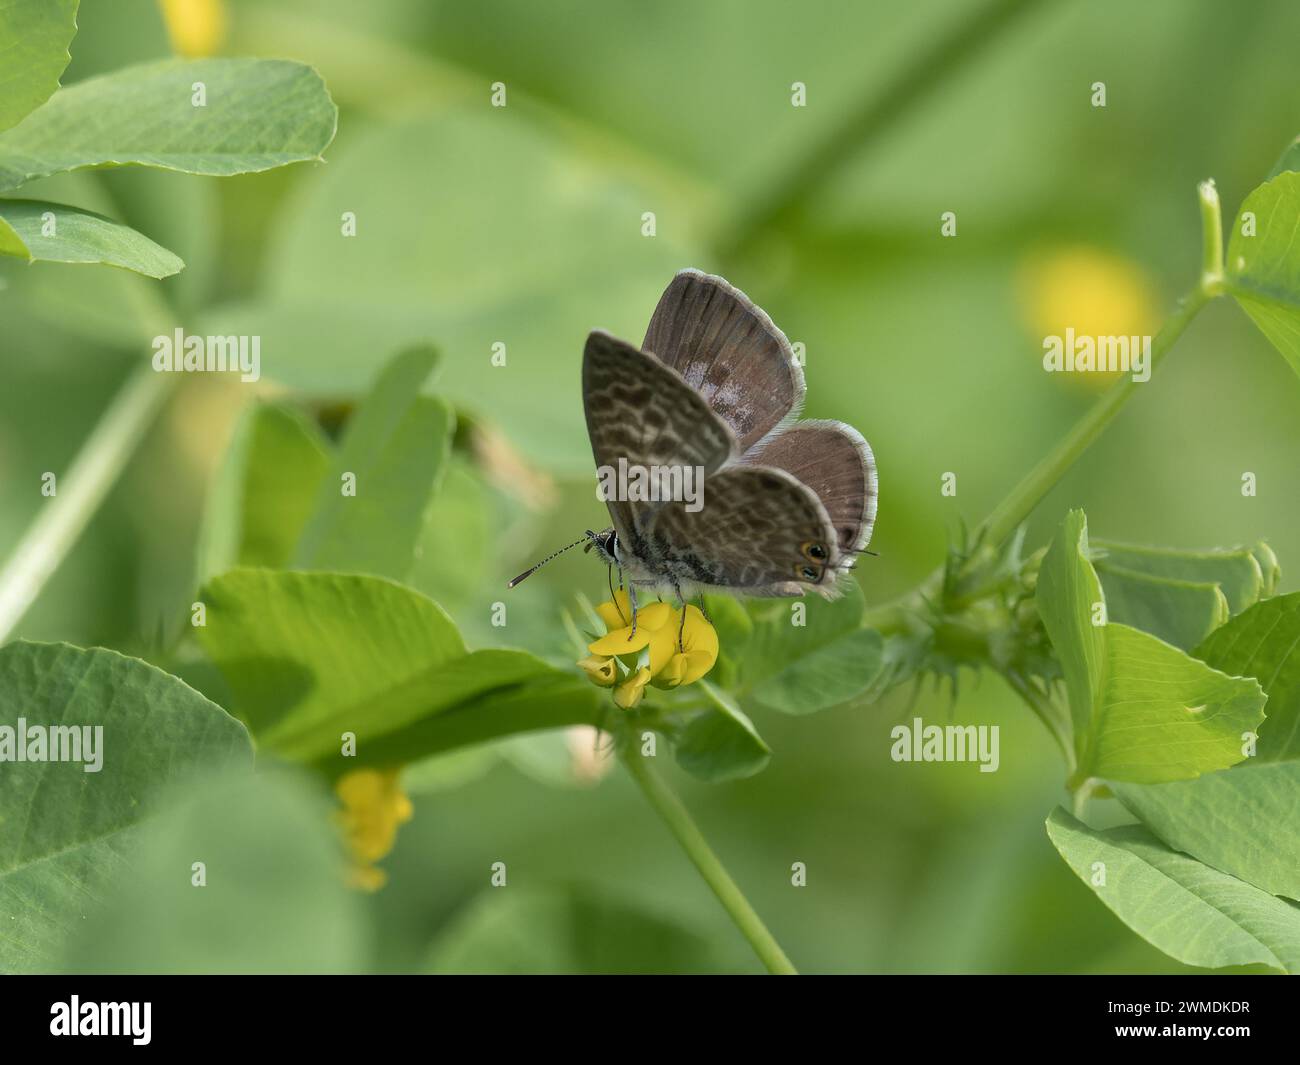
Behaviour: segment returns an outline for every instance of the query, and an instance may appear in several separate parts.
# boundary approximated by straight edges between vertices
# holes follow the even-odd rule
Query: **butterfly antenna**
[[[589,533],[582,538],[554,552],[508,582],[507,588],[512,589],[540,568],[564,552],[585,542],[589,543],[591,534]]]

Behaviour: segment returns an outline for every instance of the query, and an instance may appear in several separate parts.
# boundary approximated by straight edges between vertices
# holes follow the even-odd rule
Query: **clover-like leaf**
[[[1300,759],[1300,593],[1291,593],[1258,603],[1210,635],[1193,653],[1212,667],[1228,674],[1256,678],[1267,696],[1266,719],[1260,728],[1256,757],[1261,761]]]
[[[169,277],[185,266],[180,258],[133,229],[96,213],[67,205],[32,200],[0,199],[0,222],[13,237],[0,234],[0,253],[34,261],[87,264],[97,263],[124,268],[152,278]]]
[[[1262,718],[1265,696],[1254,679],[1227,676],[1147,633],[1108,620],[1101,585],[1089,559],[1085,514],[1076,509],[1067,516],[1042,561],[1035,595],[1039,612],[1063,670],[1069,699],[1077,769],[1072,784],[1091,778],[1149,783],[1190,778],[1232,765],[1244,758],[1242,735],[1255,729]]]
[[[1116,795],[1165,844],[1271,893],[1300,901],[1300,761],[1259,763],[1253,760],[1228,770],[1206,774],[1194,780],[1153,785],[1113,784]]]
[[[715,708],[706,709],[692,718],[676,741],[674,751],[679,765],[694,776],[710,782],[718,782],[749,777],[763,770],[770,760],[771,752],[749,719],[728,694],[713,686],[704,679],[698,684],[709,692]]]
[[[75,34],[78,0],[6,0],[0,7],[0,56],[4,57],[0,78],[0,131],[10,128],[47,99],[58,87],[60,77],[70,61],[69,45]]]
[[[313,509],[331,462],[331,444],[317,426],[290,405],[254,402],[243,413],[209,492],[200,542],[198,568],[201,581],[233,567],[286,567],[292,558],[302,530]]]
[[[0,743],[17,744],[24,722],[30,738],[35,728],[102,729],[97,747],[98,771],[84,771],[94,760],[80,730],[74,748],[86,761],[17,760],[11,750],[0,770],[0,967],[7,972],[54,968],[68,930],[79,925],[87,907],[107,892],[134,853],[140,823],[165,807],[166,789],[222,768],[252,768],[251,744],[244,727],[185,683],[144,662],[102,649],[85,650],[67,645],[14,642],[0,649]]]
[[[1285,169],[1249,193],[1234,224],[1227,252],[1227,284],[1231,294],[1296,371],[1300,374],[1300,172]]]
[[[746,646],[742,669],[742,694],[767,707],[791,714],[810,713],[846,702],[864,693],[882,670],[884,641],[876,630],[862,628],[864,604],[860,588],[855,581],[848,581],[843,596],[830,602],[814,599],[763,606]]]
[[[16,188],[36,178],[87,167],[141,165],[196,174],[224,176],[260,171],[296,162],[318,159],[333,137],[338,113],[319,75],[302,63],[264,59],[208,59],[188,61],[168,60],[137,65],[86,80],[60,90],[16,126],[0,134],[0,191]]]
[[[1212,968],[1256,963],[1293,973],[1300,972],[1300,907],[1165,846],[1141,826],[1129,826],[1101,832],[1093,830],[1058,807],[1047,820],[1048,835],[1067,864],[1128,927],[1161,950],[1183,963]]]
[[[403,580],[410,572],[432,497],[439,482],[450,450],[454,416],[445,401],[419,394],[436,361],[436,352],[424,346],[399,354],[380,372],[373,387],[349,422],[329,473],[320,482],[313,511],[305,525],[292,563],[299,568],[369,573]]]

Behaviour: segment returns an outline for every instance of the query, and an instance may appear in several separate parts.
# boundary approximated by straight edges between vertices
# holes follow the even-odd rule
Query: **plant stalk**
[[[998,544],[1011,534],[1029,515],[1047,493],[1114,420],[1140,384],[1127,375],[1114,384],[990,514],[975,535],[990,544]],[[1149,370],[1153,372],[1203,307],[1225,291],[1220,203],[1213,181],[1206,181],[1198,187],[1202,225],[1202,271],[1195,286],[1182,299],[1152,341]],[[931,574],[914,591],[865,612],[865,623],[886,633],[905,630],[910,615],[920,608],[925,597],[935,591],[942,579],[942,569]]]
[[[776,975],[797,975],[797,971],[713,851],[682,803],[652,769],[633,746],[622,753],[622,761],[652,806],[660,816],[770,973]]]
[[[63,475],[55,479],[56,494],[47,500],[0,570],[0,644],[6,642],[47,581],[76,542],[173,389],[177,375],[155,372],[147,359],[128,378]]]

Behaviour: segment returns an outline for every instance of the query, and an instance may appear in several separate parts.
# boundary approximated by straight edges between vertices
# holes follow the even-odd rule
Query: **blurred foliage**
[[[506,597],[502,584],[542,551],[604,521],[589,484],[577,378],[583,336],[596,325],[635,340],[670,273],[685,265],[725,271],[807,349],[808,415],[846,419],[872,440],[885,492],[873,549],[858,571],[868,607],[914,586],[946,552],[960,521],[981,518],[1091,400],[1067,375],[1041,373],[1039,343],[1046,319],[1160,320],[1197,260],[1195,182],[1213,174],[1231,215],[1293,134],[1294,49],[1300,10],[1282,0],[1236,9],[1206,0],[1043,4],[873,144],[841,144],[842,165],[819,196],[732,261],[713,251],[729,225],[857,102],[875,95],[937,31],[933,8],[875,4],[491,2],[472,6],[411,0],[240,0],[224,5],[224,34],[171,30],[178,51],[293,58],[316,66],[343,111],[329,163],[228,180],[124,170],[55,176],[22,192],[118,218],[180,255],[188,268],[159,284],[117,271],[0,261],[0,543],[13,544],[40,505],[40,473],[63,468],[153,334],[142,286],[154,286],[191,331],[261,334],[265,381],[257,388],[189,380],[20,629],[20,636],[103,645],[163,661],[224,706],[222,683],[175,634],[185,626],[194,589],[205,502],[232,437],[307,455],[301,486],[332,452],[330,404],[363,396],[392,354],[410,342],[435,343],[441,360],[430,388],[453,404],[456,426],[441,476],[445,520],[419,527],[407,581],[440,601],[473,648],[502,644],[572,661],[559,618],[576,588],[603,599],[604,574],[573,551]],[[1000,678],[952,693],[926,687],[868,706],[835,703],[811,721],[746,704],[774,756],[765,774],[709,788],[671,774],[773,932],[805,971],[1174,971],[1181,967],[1131,934],[1062,863],[1041,830],[1059,794],[1059,752]],[[407,771],[416,809],[386,864],[390,884],[368,898],[333,895],[327,840],[306,827],[312,785],[273,780],[217,818],[201,799],[189,814],[252,891],[278,902],[256,945],[206,936],[180,896],[143,900],[120,924],[132,928],[156,911],[178,944],[87,935],[76,964],[121,968],[361,967],[387,971],[460,966],[513,951],[545,968],[756,968],[715,901],[623,778],[594,783],[561,735],[479,748]],[[1300,394],[1291,371],[1239,311],[1220,300],[1199,319],[1157,378],[1045,500],[1026,530],[1030,551],[1043,547],[1066,508],[1086,503],[1091,524],[1119,542],[1200,546],[1268,541],[1281,558],[1300,557],[1294,458],[1300,446]],[[65,84],[169,53],[167,25],[152,0],[84,0]],[[989,775],[963,763],[893,763],[890,728],[911,716],[1002,727],[1002,768]],[[340,928],[336,944],[304,947],[294,903],[307,883],[314,915]],[[291,844],[314,874],[277,887],[279,871],[255,860]],[[274,552],[290,545],[209,528],[204,543]],[[583,927],[631,928],[612,954],[594,954]],[[519,895],[487,896],[491,863],[505,860]],[[1090,821],[1128,820],[1118,802],[1099,800]],[[229,842],[239,826],[257,827],[255,853]],[[492,82],[508,85],[509,107],[487,107]],[[938,236],[944,210],[958,213],[958,238]],[[809,84],[809,107],[789,106],[794,80]],[[1108,83],[1107,108],[1088,106],[1093,81]],[[808,864],[808,887],[790,886],[794,861]],[[340,238],[342,213],[356,213],[357,237]],[[509,602],[504,631],[489,621],[496,601]],[[938,492],[946,471],[959,474],[955,499]],[[1258,496],[1240,495],[1245,470],[1258,475]],[[942,22],[980,5],[944,3]],[[645,211],[656,213],[657,236],[640,236]],[[492,366],[493,343],[506,344],[506,366]],[[1286,175],[1268,196],[1294,196]]]

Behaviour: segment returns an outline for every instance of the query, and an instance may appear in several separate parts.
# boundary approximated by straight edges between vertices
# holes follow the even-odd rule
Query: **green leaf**
[[[287,566],[314,505],[331,462],[329,442],[317,426],[292,407],[282,404],[253,403],[243,413],[209,492],[199,550],[200,581],[237,566],[278,568]]]
[[[225,676],[235,697],[231,710],[248,723],[260,747],[290,758],[311,759],[339,749],[343,731],[354,732],[360,749],[369,739],[407,724],[487,685],[493,678],[443,670],[465,670],[466,650],[456,627],[436,603],[394,582],[366,576],[239,569],[212,580],[199,593],[207,606],[206,625],[195,630],[201,644]],[[521,671],[516,662],[496,662],[511,683]]]
[[[1229,603],[1219,585],[1153,576],[1097,560],[1094,566],[1102,584],[1109,618],[1151,634],[1183,650],[1189,650],[1216,628],[1228,620],[1230,613]]]
[[[1126,925],[1160,950],[1187,964],[1211,968],[1256,963],[1294,973],[1300,971],[1300,907],[1165,847],[1145,829],[1135,825],[1097,833],[1058,807],[1047,820],[1048,835],[1068,865]]]
[[[1218,584],[1232,614],[1236,614],[1254,604],[1265,592],[1262,566],[1255,552],[1268,550],[1266,545],[1197,551],[1132,546],[1097,540],[1092,542],[1090,558],[1106,584],[1106,569],[1116,567],[1155,578],[1194,583]],[[1123,621],[1113,609],[1110,617]]]
[[[1086,517],[1077,509],[1068,514],[1042,561],[1036,592],[1038,609],[1064,672],[1073,726],[1077,768],[1072,784],[1092,778],[1150,783],[1188,778],[1234,764],[1242,759],[1242,733],[1255,730],[1262,717],[1264,694],[1253,680],[1227,676],[1148,634],[1118,623],[1094,624],[1104,602],[1098,578],[1088,558]]]
[[[172,253],[131,228],[98,214],[71,206],[40,201],[0,199],[0,219],[22,244],[23,252],[5,250],[11,241],[0,238],[0,253],[14,254],[27,260],[85,264],[103,264],[127,269],[152,278],[168,277],[182,270],[185,264]],[[47,222],[55,227],[54,235],[43,235]]]
[[[0,648],[0,727],[17,730],[20,717],[28,726],[86,726],[103,729],[97,749],[103,761],[99,772],[84,772],[84,764],[62,761],[6,761],[0,765],[0,910],[5,930],[0,937],[0,969],[6,972],[50,969],[68,930],[80,924],[87,907],[103,894],[133,856],[136,832],[142,820],[165,807],[158,792],[206,771],[227,766],[251,767],[251,748],[246,730],[219,708],[179,680],[143,662],[107,650],[18,642]]]
[[[770,760],[771,752],[749,719],[729,695],[702,679],[698,684],[707,690],[716,706],[693,717],[675,742],[675,758],[683,769],[700,779],[715,783],[752,776],[763,770]]]
[[[232,710],[248,722],[260,747],[290,759],[310,762],[329,776],[360,765],[400,766],[434,754],[516,733],[598,721],[603,691],[520,650],[493,649],[467,653],[453,623],[435,603],[402,585],[368,576],[237,569],[208,583],[201,594],[208,607],[206,625],[196,630],[197,637],[232,689]],[[344,732],[356,734],[356,756],[340,757]]]
[[[1123,804],[1167,845],[1273,894],[1300,900],[1300,823],[1297,819],[1297,804],[1300,799],[1300,761],[1260,763],[1253,760],[1230,770],[1206,774],[1194,780],[1154,785],[1115,784],[1113,789]]]
[[[495,654],[511,656],[518,669],[516,678],[533,675],[527,682],[488,687],[485,677],[483,694],[442,711],[422,717],[411,725],[381,736],[358,751],[358,762],[392,766],[509,736],[582,724],[598,726],[613,712],[607,692],[572,674],[556,670],[520,651],[479,651],[470,658]]]
[[[1235,222],[1227,252],[1227,281],[1229,290],[1258,327],[1287,359],[1295,372],[1300,373],[1300,239],[1300,173],[1286,169],[1260,186],[1247,197]],[[1243,233],[1247,213],[1254,214],[1254,235]]]
[[[133,66],[62,89],[18,125],[0,135],[0,191],[12,189],[34,179],[86,167],[141,165],[189,173],[224,176],[261,171],[295,162],[318,159],[334,135],[337,111],[320,77],[311,68],[296,62],[259,59],[208,59],[191,61],[169,60]],[[206,106],[194,106],[192,98],[197,82],[206,88]]]
[[[858,584],[848,580],[844,595],[833,601],[812,599],[763,607],[746,649],[742,672],[744,694],[770,709],[802,715],[842,704],[864,693],[882,669],[883,641],[878,632],[860,627],[865,604]]]
[[[495,557],[498,537],[494,522],[489,491],[468,461],[452,455],[432,507],[428,510],[415,552],[414,564],[404,582],[428,595],[453,612],[472,601],[488,578]]]
[[[456,352],[443,367],[438,389],[459,410],[492,416],[532,464],[589,477],[592,458],[582,415],[579,375],[583,338],[593,326],[638,339],[665,284],[682,265],[708,262],[698,246],[689,244],[681,219],[637,181],[580,152],[567,137],[511,108],[496,109],[450,100],[431,113],[373,130],[332,153],[330,163],[296,201],[271,250],[270,291],[256,303],[215,310],[203,319],[201,333],[258,333],[266,349],[283,353],[268,372],[296,387],[329,393],[364,387],[384,353],[433,337],[444,352]],[[339,214],[345,208],[357,216],[356,238],[339,237]],[[659,234],[651,240],[641,236],[641,215],[659,210]],[[493,345],[505,344],[505,365],[493,365]]]
[[[720,969],[705,939],[664,918],[577,887],[516,887],[484,892],[440,934],[430,948],[423,970],[430,973],[495,974],[604,974],[713,973]]]
[[[308,519],[293,560],[296,568],[358,572],[403,579],[409,574],[431,499],[448,457],[455,417],[443,401],[419,395],[419,389],[432,370],[437,356],[431,348],[415,348],[396,357],[379,375],[376,383],[350,422],[329,474],[321,482],[312,516]],[[348,475],[355,479],[355,494],[343,494],[343,478]]]
[[[67,971],[99,973],[333,973],[359,971],[368,964],[368,929],[360,898],[346,887],[340,842],[330,820],[335,806],[315,786],[286,771],[212,780],[170,794],[166,813],[145,828],[129,873],[106,903],[91,914],[71,942],[64,966]],[[193,886],[194,862],[203,862],[204,886]]]
[[[1266,718],[1259,731],[1257,758],[1262,761],[1300,758],[1300,593],[1292,593],[1259,603],[1215,632],[1193,652],[1212,667],[1228,674],[1257,678],[1267,697]]]
[[[77,0],[6,0],[0,7],[0,54],[3,58],[3,72],[0,76],[0,131],[8,129],[41,104],[58,88],[59,78],[70,61],[69,45],[76,32]]]

